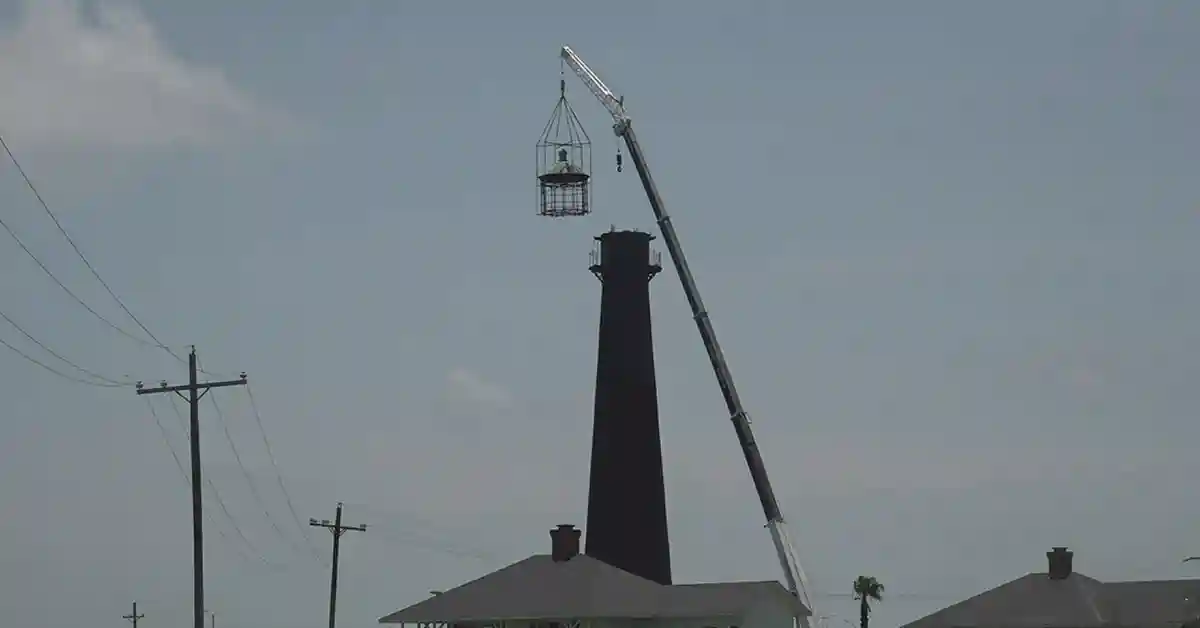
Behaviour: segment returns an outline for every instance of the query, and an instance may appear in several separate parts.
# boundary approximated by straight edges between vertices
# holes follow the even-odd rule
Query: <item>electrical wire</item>
[[[49,269],[4,220],[0,217],[0,225],[24,252],[28,256],[38,265],[40,269],[68,295],[94,317],[109,327],[122,335],[143,345],[152,347],[156,345],[127,331],[99,313],[60,280],[54,272]]]
[[[176,465],[189,489],[191,485],[190,475],[183,464],[179,455],[171,441],[170,436],[161,419],[148,396],[144,399],[149,410]],[[238,557],[250,563],[250,557],[243,549],[232,541],[223,529],[217,526],[209,511],[205,509],[204,516],[211,528],[215,530],[226,546],[233,550]]]
[[[0,345],[8,349],[27,361],[63,379],[76,383],[99,387],[104,387],[113,388],[130,386],[127,384],[111,383],[95,381],[72,376],[50,366],[28,354],[4,340],[0,338]]]
[[[328,567],[329,563],[316,547],[309,533],[309,528],[301,522],[276,460],[259,411],[248,381],[244,386],[253,415],[278,484],[292,519],[311,556],[321,564]],[[276,524],[273,518],[268,513],[268,517],[275,531],[283,538],[289,539]],[[213,403],[219,418],[224,426],[224,418],[214,398]],[[226,435],[229,440],[231,449],[235,448],[226,427]],[[247,475],[247,481],[254,491],[254,484]],[[202,371],[199,358],[197,356],[197,368]],[[263,500],[259,499],[259,503],[266,510],[266,505]],[[296,549],[296,545],[288,540],[289,545]],[[241,465],[240,460],[235,449],[235,456]]]
[[[245,389],[253,415],[280,488],[292,518],[294,522],[315,558],[324,565],[329,565],[316,547],[309,533],[309,527],[303,524],[294,506],[290,493],[287,488],[275,457],[261,417],[251,386],[247,382]]]
[[[277,568],[282,566],[265,558],[244,533],[231,513],[210,476],[201,462],[201,472],[205,483],[210,490],[213,497],[229,523],[236,533],[238,537],[252,555],[266,565]],[[186,434],[190,431],[187,424],[174,399],[170,399],[170,405]]]
[[[268,506],[261,496],[251,474],[243,463],[241,456],[224,415],[214,395],[210,392],[208,396],[217,416],[226,440],[230,448],[254,499],[262,509],[267,520],[277,535],[282,539],[295,551],[302,553],[302,551],[291,538],[284,534],[282,530],[272,515]]]
[[[153,341],[153,345],[164,350],[178,360],[185,363],[187,360],[162,343],[148,328],[127,306],[103,278],[65,229],[21,164],[1,134],[0,144],[27,186],[33,194],[44,211],[54,223],[60,233],[67,241],[80,259],[95,278],[110,296],[138,327]]]
[[[97,270],[62,224],[26,171],[5,139],[0,134],[0,145],[43,210],[92,275],[124,313],[149,337],[150,341],[135,336],[98,313],[56,276],[1,218],[0,224],[19,246],[57,285],[95,317],[123,335],[142,344],[160,348],[180,362],[187,363],[186,359],[163,343],[132,311]],[[82,367],[53,350],[30,334],[8,316],[0,313],[5,320],[39,347],[69,366],[100,381],[92,381],[70,376],[36,359],[0,338],[0,343],[28,361],[56,375],[75,382],[104,387],[122,387],[132,385],[105,377]],[[219,506],[242,541],[264,564],[274,565],[257,551],[237,524],[210,478],[205,477],[208,486]],[[242,462],[214,397],[213,403],[222,422],[227,439],[257,501],[263,502]],[[163,427],[152,404],[147,401],[158,427]],[[282,532],[267,510],[267,515],[273,527],[282,537]],[[172,399],[171,406],[182,423],[182,415]],[[171,452],[182,472],[182,464],[172,446]],[[168,435],[163,428],[164,439]],[[220,534],[224,535],[220,528],[216,528]]]
[[[350,511],[361,510],[364,514],[358,516],[367,521],[371,537],[407,547],[474,559],[489,565],[500,564],[495,554],[478,547],[471,547],[450,539],[437,539],[432,536],[412,530],[411,522],[400,523],[398,519],[419,519],[422,524],[432,528],[440,528],[437,522],[412,515],[405,515],[359,503],[343,503]]]
[[[31,191],[44,211],[53,221],[60,232],[102,286],[120,307],[152,340],[147,340],[131,333],[100,314],[60,280],[30,249],[7,223],[0,219],[0,225],[18,245],[39,267],[52,280],[75,301],[96,318],[118,333],[144,346],[162,349],[178,361],[187,365],[187,359],[161,342],[126,305],[115,293],[90,262],[51,209],[1,134],[0,144],[27,186]],[[199,371],[211,376],[220,376],[200,368]]]
[[[52,356],[69,366],[86,375],[99,381],[97,382],[88,382],[98,385],[106,385],[114,387],[135,385],[132,380],[121,381],[107,377],[85,368],[70,360],[54,350],[28,332],[4,312],[0,310],[0,317],[7,322],[30,341]]]
[[[409,533],[398,534],[385,531],[381,532],[379,528],[370,528],[372,539],[377,538],[384,541],[417,549],[436,552],[454,556],[475,559],[487,565],[494,565],[499,564],[495,555],[490,553],[461,547],[445,543],[437,542],[422,536]]]
[[[232,374],[220,374],[205,370],[199,356],[197,354],[197,372],[222,379],[236,379]],[[190,348],[193,350],[195,349],[194,345]],[[238,380],[243,378],[239,375]]]

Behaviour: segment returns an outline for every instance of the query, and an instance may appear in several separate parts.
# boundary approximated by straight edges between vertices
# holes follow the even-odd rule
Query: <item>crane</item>
[[[561,57],[612,116],[614,134],[623,139],[653,211],[664,242],[677,273],[717,379],[765,516],[775,549],[785,577],[787,588],[812,612],[812,602],[807,590],[807,579],[801,567],[784,518],[769,480],[763,459],[752,432],[750,419],[741,402],[730,371],[670,218],[653,179],[621,98],[616,96],[587,64],[568,45],[561,48]],[[807,618],[797,618],[806,626]],[[622,164],[618,155],[618,170]]]

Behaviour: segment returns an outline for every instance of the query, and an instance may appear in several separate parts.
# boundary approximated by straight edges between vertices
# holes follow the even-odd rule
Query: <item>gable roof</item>
[[[1200,580],[1185,580],[1105,583],[1075,572],[1060,580],[1051,579],[1046,573],[1031,573],[910,623],[902,628],[1048,628],[1179,627],[1182,623],[1197,618],[1200,608]]]
[[[1102,583],[1077,573],[1060,580],[1054,580],[1044,573],[1031,573],[934,613],[908,624],[903,628],[995,628],[1082,628],[1103,625],[1105,614],[1101,597]]]
[[[764,596],[784,594],[797,612],[807,615],[807,610],[777,582],[763,582],[665,586],[622,570],[585,555],[576,556],[567,561],[555,562],[550,555],[534,555],[485,576],[383,617],[379,623],[464,622],[490,620],[547,619],[631,617],[637,618],[739,615]]]
[[[1125,626],[1133,625],[1144,626],[1172,626],[1177,628],[1182,622],[1200,619],[1200,579],[1184,579],[1180,580],[1169,580],[1105,583],[1104,590],[1110,612],[1110,621],[1114,624]]]
[[[800,601],[777,581],[750,581],[746,582],[679,584],[664,587],[668,592],[660,602],[660,616],[683,617],[718,616],[739,615],[764,599],[776,599],[780,605],[797,615],[806,616],[810,614]]]

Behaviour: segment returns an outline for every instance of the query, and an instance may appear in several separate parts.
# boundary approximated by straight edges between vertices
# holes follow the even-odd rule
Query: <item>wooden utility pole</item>
[[[194,345],[189,355],[189,383],[182,385],[170,385],[164,380],[156,388],[147,388],[139,381],[136,386],[137,395],[164,393],[173,393],[184,399],[190,405],[190,419],[189,428],[191,463],[190,481],[191,485],[193,529],[194,628],[204,628],[203,516],[199,427],[199,402],[213,388],[246,385],[247,381],[246,373],[242,373],[237,380],[198,382],[199,366]]]
[[[132,604],[132,610],[130,614],[123,616],[123,619],[129,620],[132,624],[133,628],[137,628],[139,620],[145,617],[144,614],[138,614],[137,609],[137,603],[135,600]]]
[[[366,524],[355,526],[342,524],[343,503],[338,501],[335,521],[323,520],[310,519],[310,526],[327,528],[333,533],[332,563],[331,584],[329,610],[329,628],[335,628],[336,608],[336,599],[338,582],[340,538],[347,531],[366,531]]]

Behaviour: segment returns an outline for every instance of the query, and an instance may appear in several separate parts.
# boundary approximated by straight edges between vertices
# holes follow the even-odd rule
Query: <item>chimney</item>
[[[572,525],[566,524],[560,524],[554,529],[550,531],[552,546],[551,554],[553,562],[565,562],[579,555],[581,532]]]
[[[1048,575],[1051,580],[1065,580],[1072,574],[1073,568],[1073,552],[1069,551],[1066,547],[1054,547],[1051,551],[1046,553],[1048,561]]]

